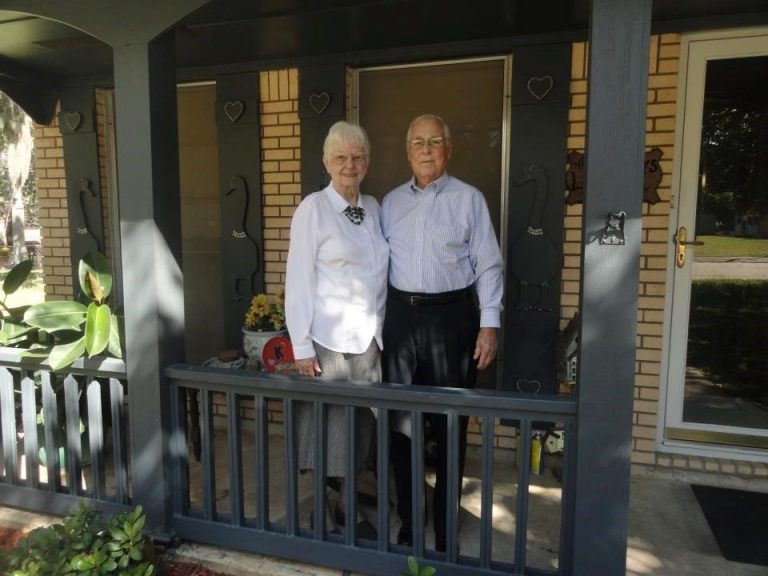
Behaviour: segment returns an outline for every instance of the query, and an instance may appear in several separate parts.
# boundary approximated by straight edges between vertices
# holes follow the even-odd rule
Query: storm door
[[[509,114],[508,96],[505,92],[511,68],[511,57],[500,57],[359,69],[353,70],[353,119],[359,122],[368,132],[372,148],[369,172],[362,186],[363,192],[381,199],[392,189],[408,180],[412,174],[406,157],[405,138],[410,121],[422,113],[433,113],[441,116],[450,127],[454,150],[448,166],[448,173],[473,185],[484,193],[500,245],[505,247],[504,230],[500,223],[506,221],[502,190],[507,190],[507,158]],[[495,388],[502,360],[503,344],[499,341],[499,361],[479,374],[478,386]]]
[[[685,443],[709,453],[726,452],[731,455],[749,449],[768,449],[768,160],[768,30],[742,37],[692,38],[683,43],[679,100],[683,110],[678,118],[678,141],[679,169],[674,186],[679,192],[670,223],[669,299],[666,316],[665,355],[662,378],[666,377],[666,411],[663,443],[670,445]]]

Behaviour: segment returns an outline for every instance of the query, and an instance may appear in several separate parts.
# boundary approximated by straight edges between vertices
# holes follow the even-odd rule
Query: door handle
[[[700,246],[704,244],[704,242],[698,241],[687,241],[687,227],[681,226],[676,234],[675,233],[674,239],[676,246],[676,264],[678,268],[682,268],[685,264],[686,256],[686,246]]]

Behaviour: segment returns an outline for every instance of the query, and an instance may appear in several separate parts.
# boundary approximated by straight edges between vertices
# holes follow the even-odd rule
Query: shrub
[[[145,560],[145,548],[148,541],[142,532],[146,519],[139,505],[131,511],[104,520],[100,511],[81,503],[79,507],[64,518],[63,524],[56,524],[32,531],[26,539],[21,541],[18,547],[0,558],[0,573],[10,576],[151,576],[154,572],[154,566]]]

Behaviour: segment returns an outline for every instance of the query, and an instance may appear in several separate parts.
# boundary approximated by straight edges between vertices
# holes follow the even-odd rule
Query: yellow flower
[[[284,294],[281,290],[279,294],[272,296],[262,293],[257,295],[252,298],[249,309],[245,313],[244,324],[247,329],[263,331],[274,330],[281,330],[285,328]]]

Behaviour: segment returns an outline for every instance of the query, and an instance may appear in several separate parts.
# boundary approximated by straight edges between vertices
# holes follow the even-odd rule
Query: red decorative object
[[[261,360],[265,370],[269,372],[275,372],[278,366],[295,363],[291,342],[286,336],[277,336],[267,341],[263,347]]]

